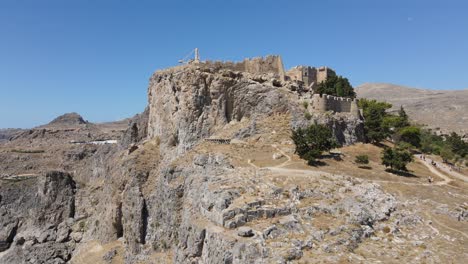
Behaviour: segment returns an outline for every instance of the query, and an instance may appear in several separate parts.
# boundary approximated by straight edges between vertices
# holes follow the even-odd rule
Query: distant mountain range
[[[47,124],[42,125],[32,128],[23,129],[15,128],[0,128],[0,143],[4,143],[12,139],[17,139],[17,137],[29,139],[24,135],[32,134],[34,130],[68,130],[72,131],[77,130],[82,132],[85,131],[97,136],[101,135],[106,135],[112,138],[120,137],[119,132],[120,133],[126,129],[131,121],[131,118],[111,122],[97,123],[93,123],[86,121],[80,114],[72,112],[74,113],[67,113],[59,116]],[[70,132],[70,136],[77,136]],[[33,138],[36,135],[32,135]]]
[[[468,134],[468,89],[462,90],[433,90],[412,88],[408,87],[385,83],[366,83],[356,87],[356,92],[359,98],[366,98],[389,102],[393,105],[392,110],[396,110],[403,106],[413,121],[417,123],[426,125],[430,128],[438,130],[445,133],[452,131],[464,134]]]

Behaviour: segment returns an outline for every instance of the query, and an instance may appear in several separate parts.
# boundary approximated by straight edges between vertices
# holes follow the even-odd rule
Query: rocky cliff
[[[292,113],[291,127],[304,126],[313,123],[325,123],[332,127],[339,142],[343,144],[350,144],[364,140],[362,131],[362,121],[350,115],[328,115],[318,114],[311,120],[306,120],[301,104],[301,94],[292,90],[295,83],[280,81],[280,76],[271,73],[263,74],[256,74],[234,71],[222,68],[214,68],[203,65],[196,66],[189,65],[182,67],[156,72],[151,78],[148,92],[149,110],[148,137],[153,138],[158,137],[164,147],[176,147],[179,154],[189,149],[197,142],[210,136],[231,122],[239,122],[243,120],[255,120],[276,113],[281,114]]]
[[[75,218],[75,183],[69,174],[61,172],[50,172],[37,177],[27,177],[3,178],[0,187],[0,224],[2,228],[0,232],[0,251],[4,251],[0,256],[0,263],[67,263],[71,258],[75,243],[81,239],[81,230]]]
[[[307,262],[336,263],[341,261],[358,262],[401,259],[410,262],[464,260],[464,255],[449,250],[463,244],[464,240],[446,240],[424,221],[417,210],[424,202],[398,199],[380,185],[388,175],[370,156],[374,170],[360,169],[358,176],[350,176],[353,164],[347,163],[343,172],[335,162],[353,158],[353,154],[333,153],[322,167],[310,168],[294,154],[294,146],[290,139],[291,129],[317,123],[325,124],[332,128],[337,141],[347,146],[363,140],[362,119],[351,114],[328,112],[305,115],[304,94],[296,83],[284,80],[276,72],[248,72],[225,68],[220,64],[191,64],[154,72],[148,88],[148,109],[129,120],[128,129],[122,133],[118,144],[92,145],[74,145],[61,142],[63,162],[56,165],[70,172],[53,172],[31,175],[2,176],[0,188],[1,222],[5,228],[0,233],[0,263],[246,263],[296,263]],[[22,159],[46,158],[40,153],[11,153],[5,150],[2,157],[10,157],[11,163],[3,169],[16,172]],[[11,143],[32,144],[52,132],[35,130],[21,135]],[[400,186],[426,187],[425,179],[409,179]],[[450,190],[455,198],[450,204],[457,204],[462,199],[457,186]],[[451,254],[446,255],[436,252],[442,246]],[[78,129],[76,136],[92,132]],[[374,182],[366,177],[379,179]]]

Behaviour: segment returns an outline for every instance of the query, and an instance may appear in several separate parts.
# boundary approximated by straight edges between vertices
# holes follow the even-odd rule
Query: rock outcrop
[[[286,112],[288,108],[288,99],[271,83],[275,80],[272,75],[270,80],[263,82],[254,81],[248,73],[236,72],[228,70],[217,70],[210,68],[200,68],[188,66],[175,71],[171,70],[156,72],[150,80],[149,95],[149,115],[148,134],[150,138],[159,137],[163,146],[176,147],[179,154],[189,149],[198,141],[211,136],[216,130],[233,121],[240,121],[244,118],[254,118],[260,115],[266,115],[276,112]]]
[[[75,208],[75,183],[69,174],[57,171],[53,171],[39,177],[10,180],[3,179],[0,188],[1,199],[0,204],[0,224],[2,228],[0,235],[0,250],[4,251],[0,258],[0,263],[66,263],[71,257],[75,244],[71,236],[72,232],[81,232],[74,226]]]
[[[148,130],[149,107],[146,107],[144,111],[140,114],[138,114],[132,118],[129,122],[129,126],[123,135],[121,141],[121,145],[126,148],[133,144],[135,144],[147,138],[148,134],[147,130]]]

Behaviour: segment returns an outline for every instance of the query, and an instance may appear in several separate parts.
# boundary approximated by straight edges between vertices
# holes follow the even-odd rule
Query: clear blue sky
[[[396,0],[288,1],[255,1],[251,0],[233,1],[166,1],[98,0],[0,0],[0,127],[30,127],[42,124],[65,112],[76,111],[92,122],[115,120],[131,116],[145,108],[148,80],[154,70],[174,65],[194,47],[200,48],[202,59],[239,60],[244,58],[274,54],[281,54],[286,67],[302,64],[317,66],[328,65],[357,85],[366,82],[385,82],[434,89],[453,89],[468,88],[468,1]]]

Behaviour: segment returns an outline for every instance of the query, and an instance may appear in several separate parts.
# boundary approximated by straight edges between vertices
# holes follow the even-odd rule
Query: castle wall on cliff
[[[356,117],[360,117],[360,114],[357,103],[357,99],[348,98],[331,96],[332,95],[328,95],[312,94],[312,98],[303,100],[310,105],[309,111],[314,112],[322,112],[331,111],[343,113],[349,113]]]
[[[226,61],[227,62],[219,61],[205,61],[200,63],[201,65],[209,67],[227,69],[231,70],[236,71],[246,72],[254,74],[265,74],[272,73],[279,76],[282,81],[286,80],[285,79],[285,73],[283,64],[281,56],[273,55],[265,57],[266,58],[261,57],[246,59],[240,62],[236,62]]]
[[[314,88],[317,84],[326,80],[330,76],[337,75],[331,68],[325,66],[316,68],[317,67],[303,66],[296,66],[286,72],[286,78],[293,81],[299,81],[303,82],[306,87],[310,87]]]
[[[188,64],[178,66],[156,72],[160,74],[180,74],[184,71],[193,67],[210,68],[217,70],[228,70],[262,75],[265,74],[272,74],[284,82],[297,82],[306,87],[304,91],[308,91],[304,98],[302,95],[299,100],[306,101],[311,106],[308,111],[317,112],[324,112],[331,111],[339,113],[349,113],[357,117],[361,117],[357,105],[357,100],[349,98],[344,98],[327,95],[312,94],[314,89],[318,83],[325,81],[328,77],[336,75],[335,71],[328,67],[297,66],[285,72],[281,56],[275,55],[264,57],[248,58],[240,62],[224,61],[199,61]]]

